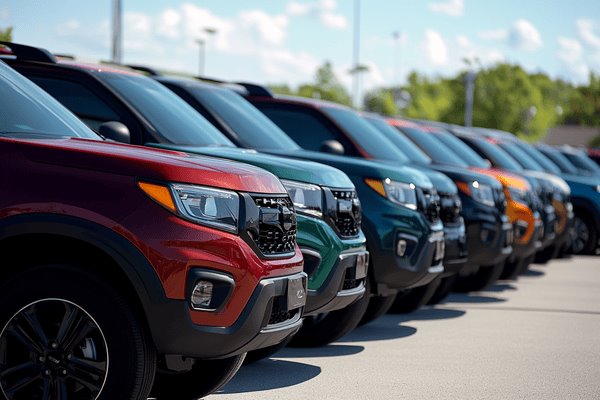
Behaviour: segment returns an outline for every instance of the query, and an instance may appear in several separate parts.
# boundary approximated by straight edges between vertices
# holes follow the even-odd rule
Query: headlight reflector
[[[417,210],[417,199],[416,188],[413,183],[408,183],[393,181],[388,178],[382,180],[365,178],[365,183],[379,194],[391,201],[413,210]]]
[[[476,201],[491,207],[495,206],[495,201],[493,193],[492,187],[488,185],[482,184],[477,181],[473,181],[469,183],[461,182],[457,182],[457,186],[462,192],[471,197]]]
[[[302,213],[321,218],[323,214],[323,205],[322,190],[319,186],[295,181],[281,180],[288,193],[298,213]]]

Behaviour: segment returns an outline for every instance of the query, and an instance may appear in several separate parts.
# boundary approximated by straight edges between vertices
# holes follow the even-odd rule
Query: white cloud
[[[509,31],[506,29],[497,29],[493,30],[488,30],[479,32],[478,36],[482,39],[487,40],[504,40],[508,37]]]
[[[558,41],[559,49],[557,53],[557,57],[565,70],[567,71],[569,75],[575,76],[577,80],[584,81],[588,78],[589,72],[589,68],[583,58],[583,47],[578,40],[569,38],[560,37],[556,40]]]
[[[579,35],[585,43],[593,47],[600,49],[600,37],[594,32],[599,27],[594,21],[586,19],[581,19],[576,21],[576,25]]]
[[[448,51],[447,46],[441,35],[437,32],[428,28],[425,33],[425,39],[423,45],[427,61],[431,62],[432,64],[440,66],[448,64]]]
[[[68,36],[76,32],[81,28],[81,24],[78,20],[72,19],[58,25],[57,28],[57,33],[61,36]]]
[[[243,11],[237,16],[242,29],[247,29],[254,30],[258,32],[262,41],[276,45],[281,45],[285,40],[287,32],[288,18],[283,15],[278,15],[272,16],[260,10],[252,10],[248,11]]]
[[[182,18],[181,14],[177,11],[173,9],[168,9],[163,11],[158,18],[158,23],[156,27],[157,33],[167,38],[175,39],[180,37],[180,25]]]
[[[471,46],[471,42],[469,38],[463,35],[458,35],[456,39],[458,46],[464,48]]]
[[[336,12],[337,5],[335,0],[321,0],[307,3],[301,3],[297,1],[292,1],[287,4],[286,11],[289,16],[296,17],[308,16],[316,19],[323,25],[332,29],[345,29],[348,25],[346,17]]]
[[[541,36],[538,30],[534,27],[532,23],[523,19],[518,19],[513,25],[509,33],[508,38],[509,44],[514,48],[527,51],[534,51],[540,48],[543,44]]]
[[[464,12],[464,0],[448,0],[444,2],[433,3],[429,5],[429,9],[434,12],[438,12],[447,14],[451,16],[462,16]]]

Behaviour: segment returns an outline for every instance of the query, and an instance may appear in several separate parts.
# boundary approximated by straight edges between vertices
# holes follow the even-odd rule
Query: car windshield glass
[[[516,172],[523,172],[523,167],[508,154],[503,150],[496,145],[491,143],[487,139],[476,138],[474,143],[477,143],[477,147],[481,150],[492,163],[494,166],[511,171]]]
[[[360,117],[354,111],[347,109],[335,107],[323,107],[322,110],[342,128],[358,146],[365,150],[370,156],[376,159],[407,163],[410,161],[406,156],[377,129]]]
[[[276,125],[267,117],[243,97],[229,89],[219,88],[209,88],[191,84],[187,88],[190,92],[199,102],[225,122],[237,135],[244,143],[244,147],[253,147],[259,149],[294,150],[301,148]]]
[[[44,91],[1,61],[0,62],[0,119],[0,134],[5,136],[41,138],[64,137],[77,137],[101,140],[99,136],[92,131],[74,115]]]
[[[134,106],[153,126],[161,137],[172,143],[186,145],[209,146],[234,146],[232,142],[183,100],[161,84],[145,76],[114,73],[102,73],[103,80]]]
[[[543,146],[540,150],[549,158],[560,168],[562,172],[572,174],[576,174],[579,172],[577,168],[561,153],[553,148],[547,146]]]
[[[438,163],[458,166],[463,167],[468,167],[469,165],[463,160],[452,150],[443,143],[438,140],[431,134],[417,128],[408,127],[404,127],[399,129],[422,149],[434,162]]]
[[[364,117],[364,119],[374,126],[390,140],[410,161],[421,164],[431,164],[431,158],[426,154],[417,146],[414,143],[388,124],[385,120],[375,117]]]
[[[498,145],[504,150],[511,156],[524,168],[528,170],[540,171],[544,171],[544,168],[537,162],[533,159],[525,152],[521,148],[517,142],[502,142]]]
[[[543,169],[543,171],[552,173],[556,174],[560,174],[561,172],[560,168],[551,160],[544,154],[542,153],[536,148],[529,144],[524,144],[521,149],[533,158]]]
[[[489,163],[467,145],[451,133],[444,131],[436,131],[434,133],[437,138],[448,147],[453,150],[455,154],[459,154],[462,159],[471,167],[484,168],[489,168]]]
[[[561,153],[568,159],[568,160],[578,168],[582,170],[587,171],[594,173],[600,173],[600,166],[592,160],[583,152],[579,150],[568,150]]]

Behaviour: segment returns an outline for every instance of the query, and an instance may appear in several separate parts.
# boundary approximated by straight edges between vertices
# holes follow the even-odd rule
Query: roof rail
[[[250,96],[274,97],[273,93],[267,88],[264,86],[259,85],[250,83],[242,82],[234,82],[237,84],[245,88]]]
[[[29,46],[5,41],[0,41],[0,45],[3,45],[9,48],[14,56],[20,60],[35,61],[51,63],[56,63],[57,61],[56,57],[46,49]]]
[[[231,83],[226,81],[208,77],[197,75],[199,76],[194,76],[194,78],[199,80],[211,83],[220,84],[226,84]]]
[[[128,64],[126,66],[137,71],[143,72],[151,76],[162,76],[162,73],[156,69],[149,67],[140,65],[136,65]]]

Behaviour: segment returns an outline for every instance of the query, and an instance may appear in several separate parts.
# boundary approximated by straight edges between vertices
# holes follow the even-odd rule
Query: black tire
[[[500,279],[507,280],[516,280],[519,274],[522,269],[522,265],[525,260],[521,258],[517,258],[517,259],[509,261],[510,260],[506,260],[503,270],[500,276]]]
[[[144,323],[140,321],[129,301],[100,276],[86,271],[83,267],[60,265],[42,265],[18,274],[0,287],[0,363],[5,367],[28,360],[34,366],[19,373],[26,379],[29,373],[35,377],[28,385],[16,391],[11,390],[11,374],[5,369],[0,379],[2,390],[0,398],[11,400],[43,398],[43,384],[54,388],[50,399],[73,398],[84,400],[112,400],[117,399],[146,400],[150,391],[156,368],[156,353]],[[17,342],[19,328],[27,332],[26,339]]]
[[[453,288],[455,282],[457,278],[457,274],[455,274],[450,276],[442,278],[440,284],[436,290],[434,294],[428,302],[427,305],[434,305],[439,303],[443,301],[451,292]]]
[[[556,249],[554,245],[545,248],[535,253],[534,262],[534,263],[539,264],[547,264],[553,257],[556,251]]]
[[[534,257],[534,255],[529,255],[531,256],[526,257],[520,265],[519,267],[520,267],[516,274],[520,275],[524,274],[529,270],[529,266],[533,263]]]
[[[245,353],[240,355],[235,356],[224,359],[212,360],[196,360],[190,371],[180,372],[172,372],[167,370],[161,369],[157,371],[151,395],[159,400],[196,400],[204,397],[216,391],[230,381],[242,365],[245,357]]]
[[[466,276],[459,276],[456,281],[453,290],[455,291],[464,293],[474,291],[480,291],[496,282],[499,278],[504,268],[504,262],[488,266],[482,266],[476,273]]]
[[[388,312],[397,314],[402,313],[409,313],[417,310],[426,304],[434,295],[441,282],[441,278],[437,278],[430,282],[429,284],[411,289],[407,291],[399,292],[396,296],[394,301]]]
[[[369,290],[365,294],[368,298],[367,306],[358,324],[360,326],[368,323],[373,321],[386,313],[392,305],[395,299],[396,295],[386,296],[375,296],[371,295],[371,284],[369,281],[367,289]]]
[[[324,346],[337,340],[344,336],[357,327],[363,316],[369,303],[370,293],[370,285],[367,278],[366,282],[365,293],[362,298],[345,308],[314,316],[305,317],[303,325],[299,332],[291,339],[289,347],[315,347]]]
[[[251,351],[247,353],[244,361],[244,365],[250,364],[270,357],[288,345],[288,344],[292,339],[293,336],[290,336],[278,344],[271,346]]]
[[[574,236],[571,247],[572,254],[591,255],[595,255],[598,241],[598,233],[595,228],[593,218],[589,218],[584,214],[576,214],[573,222]]]

